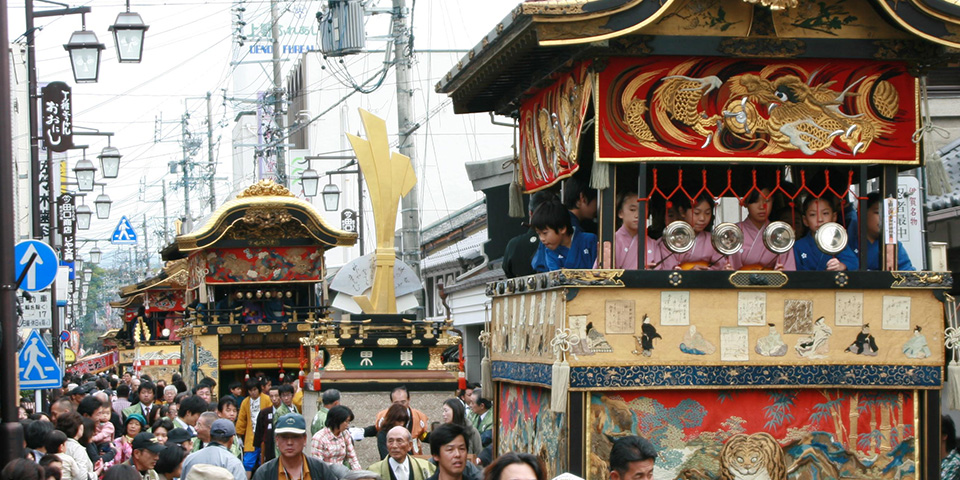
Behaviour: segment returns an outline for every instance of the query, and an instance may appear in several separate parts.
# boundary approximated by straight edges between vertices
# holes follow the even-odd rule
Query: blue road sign
[[[59,261],[56,252],[47,244],[37,240],[25,240],[16,244],[14,261],[17,279],[24,278],[19,287],[24,290],[31,291],[37,291],[47,288],[52,284],[56,277],[59,265]]]
[[[57,388],[61,386],[63,374],[61,369],[36,329],[31,331],[18,355],[18,371],[20,388],[25,390]]]
[[[120,220],[111,238],[111,243],[121,245],[135,245],[138,241],[136,232],[125,215]]]

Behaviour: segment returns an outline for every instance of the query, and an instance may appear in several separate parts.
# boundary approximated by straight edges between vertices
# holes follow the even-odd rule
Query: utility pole
[[[412,133],[419,127],[413,123],[413,100],[414,88],[411,76],[412,60],[412,42],[405,4],[405,0],[393,0],[394,43],[396,63],[396,89],[397,93],[399,148],[400,153],[409,157],[416,174],[417,168],[416,147]],[[420,230],[418,185],[414,185],[410,192],[401,199],[401,259],[411,267],[419,279],[420,275]],[[419,305],[424,305],[423,289],[419,289],[416,294]],[[418,317],[423,317],[424,310],[422,306],[418,313]]]
[[[188,234],[192,229],[192,220],[190,208],[190,194],[191,174],[190,149],[188,144],[191,135],[188,129],[188,122],[189,116],[186,111],[182,117],[181,123],[182,127],[182,163],[184,203],[184,213],[183,232]]]
[[[151,267],[149,245],[149,237],[147,227],[146,216],[147,215],[143,214],[142,219],[142,223],[144,243],[144,252],[146,267],[146,271],[148,276]]]
[[[209,188],[210,194],[209,203],[211,213],[216,210],[215,175],[216,173],[216,165],[214,155],[214,148],[212,140],[213,134],[212,106],[211,101],[211,92],[207,92],[206,96],[207,116],[207,133],[209,173]]]
[[[273,115],[275,124],[278,131],[275,139],[276,173],[278,183],[288,188],[290,187],[286,171],[283,143],[286,141],[283,134],[284,130],[283,105],[283,88],[281,72],[279,13],[277,4],[277,0],[271,0],[272,50],[273,82],[273,92],[274,106]]]
[[[164,236],[164,245],[169,244],[170,240],[168,234],[169,230],[168,225],[167,196],[167,184],[166,180],[163,180],[162,185],[162,200],[163,206],[164,228],[163,232]]]

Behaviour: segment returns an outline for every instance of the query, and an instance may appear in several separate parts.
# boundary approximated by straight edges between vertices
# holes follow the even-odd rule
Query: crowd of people
[[[257,373],[243,383],[229,384],[229,393],[214,401],[215,382],[207,377],[190,390],[177,373],[168,381],[125,373],[121,376],[105,374],[79,377],[68,375],[63,388],[51,393],[48,410],[32,412],[20,407],[26,456],[5,466],[1,479],[76,480],[124,479],[162,480],[196,478],[310,480],[368,479],[387,480],[480,480],[484,469],[492,464],[493,417],[491,403],[476,385],[459,391],[441,405],[442,421],[431,423],[426,414],[410,405],[410,392],[402,385],[389,392],[389,405],[377,414],[368,427],[351,426],[356,417],[335,388],[322,391],[316,415],[309,421],[303,417],[303,392],[296,383],[273,383],[269,377]],[[376,442],[380,460],[363,468],[354,444],[366,437]]]

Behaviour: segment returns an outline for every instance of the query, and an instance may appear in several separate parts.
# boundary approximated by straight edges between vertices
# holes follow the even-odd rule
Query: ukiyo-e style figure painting
[[[589,435],[588,480],[602,480],[608,477],[608,460],[613,441],[622,436],[638,434],[650,439],[660,453],[655,474],[659,478],[681,478],[691,480],[780,479],[789,478],[816,479],[859,478],[882,479],[916,479],[916,467],[914,403],[912,392],[881,393],[851,390],[775,390],[689,391],[607,392],[591,394],[587,421]]]
[[[569,433],[566,426],[567,421],[565,414],[556,413],[550,410],[550,390],[541,388],[506,384],[502,384],[500,395],[499,412],[500,431],[498,439],[498,452],[514,451],[531,453],[539,457],[546,467],[546,476],[551,478],[567,470],[568,466],[567,455]]]

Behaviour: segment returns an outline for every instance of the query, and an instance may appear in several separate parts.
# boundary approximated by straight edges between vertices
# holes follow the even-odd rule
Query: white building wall
[[[488,318],[491,300],[485,293],[486,285],[482,284],[468,289],[451,293],[448,299],[454,321],[454,326],[464,334],[464,351],[466,375],[469,382],[479,383],[481,379],[480,365],[484,352],[478,338]]]

